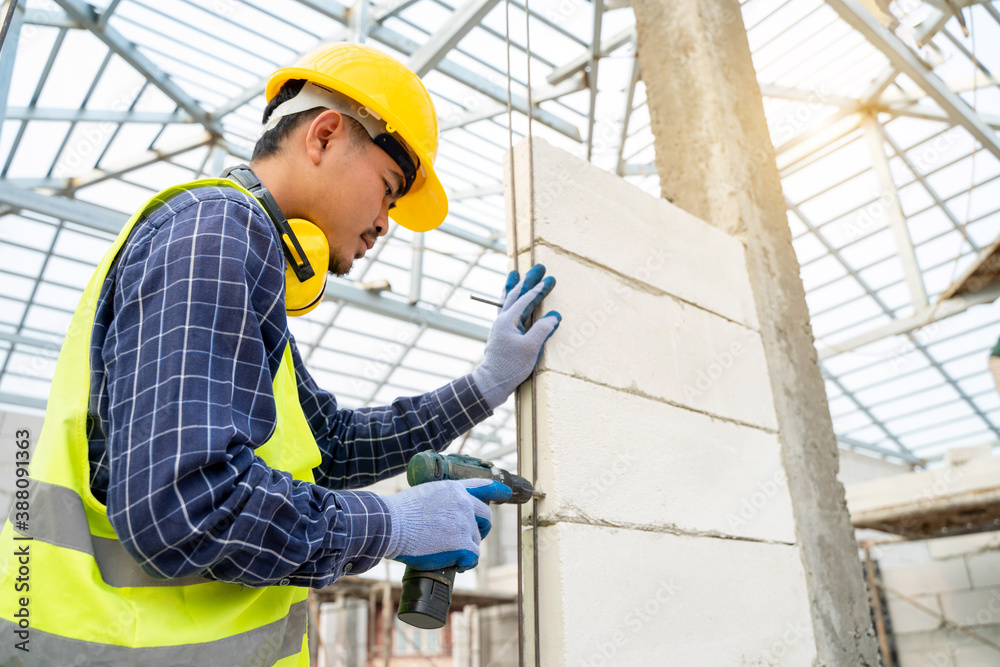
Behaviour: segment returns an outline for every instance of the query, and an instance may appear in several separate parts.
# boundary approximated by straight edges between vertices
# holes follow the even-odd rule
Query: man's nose
[[[378,237],[386,235],[389,227],[389,221],[388,214],[389,206],[385,205],[382,209],[374,224]]]

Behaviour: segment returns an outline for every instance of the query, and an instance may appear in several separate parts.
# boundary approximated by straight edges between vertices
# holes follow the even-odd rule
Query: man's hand
[[[529,330],[525,328],[539,302],[555,287],[555,279],[551,277],[543,279],[545,267],[538,263],[528,271],[520,283],[518,271],[512,271],[508,276],[501,301],[502,305],[490,332],[483,361],[473,372],[473,378],[491,410],[504,403],[517,386],[529,376],[540,357],[543,345],[559,325],[562,315],[552,310],[534,323]]]
[[[501,502],[510,498],[511,490],[503,484],[489,479],[467,479],[456,481],[437,481],[419,485],[383,499],[389,507],[391,526],[390,545],[384,557],[402,562],[418,570],[434,570],[455,566],[462,572],[478,565],[481,539],[487,535],[491,527],[492,513],[486,502]]]

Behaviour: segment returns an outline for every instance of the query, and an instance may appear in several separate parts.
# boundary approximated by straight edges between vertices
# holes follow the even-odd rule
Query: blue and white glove
[[[526,331],[526,326],[537,305],[555,287],[555,278],[549,277],[542,279],[546,269],[542,264],[535,264],[525,275],[523,280],[519,282],[519,273],[515,270],[508,275],[498,316],[491,328],[482,363],[475,368],[472,375],[490,410],[502,405],[513,392],[531,373],[540,358],[543,345],[561,323],[561,315],[556,311],[550,311]]]
[[[402,562],[418,570],[434,570],[456,566],[460,572],[477,566],[480,553],[479,544],[491,528],[492,513],[486,502],[503,502],[511,497],[511,489],[502,483],[487,479],[469,479],[454,481],[436,481],[418,485],[383,499],[388,506],[391,520],[391,532],[389,546],[384,557]]]

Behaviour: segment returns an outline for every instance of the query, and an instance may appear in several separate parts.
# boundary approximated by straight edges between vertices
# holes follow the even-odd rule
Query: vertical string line
[[[505,0],[505,39],[507,68],[507,97],[509,176],[511,204],[512,236],[514,269],[518,269],[517,210],[516,189],[513,148],[511,52],[510,43],[510,0]],[[523,596],[523,547],[522,538],[523,504],[517,504],[517,603],[518,625],[518,667],[525,667],[524,609]],[[520,419],[521,407],[519,392],[515,391],[515,404],[514,408],[517,469],[518,476],[523,476],[522,465],[521,427]]]
[[[533,109],[531,73],[530,11],[529,0],[525,0],[524,6],[525,16],[527,74],[526,72],[528,125],[527,141],[528,147],[528,211],[529,233],[529,266],[535,266],[535,234],[533,144]],[[535,494],[532,498],[532,559],[534,660],[536,667],[541,667],[540,654],[539,581],[538,510],[539,498]],[[537,402],[537,364],[532,370],[530,387],[531,395],[531,420],[532,486],[537,492],[538,483]],[[537,312],[532,314],[532,325],[537,319]]]

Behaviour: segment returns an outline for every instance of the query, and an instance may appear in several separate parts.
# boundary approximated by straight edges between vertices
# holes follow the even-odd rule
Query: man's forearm
[[[359,488],[403,472],[408,461],[415,453],[430,449],[441,451],[453,440],[493,414],[468,374],[432,392],[413,397],[399,398],[388,406],[336,411],[324,425],[328,428],[316,439],[323,454],[323,463],[314,471],[318,483],[333,489]]]

